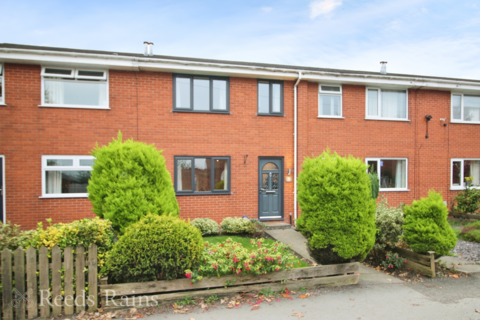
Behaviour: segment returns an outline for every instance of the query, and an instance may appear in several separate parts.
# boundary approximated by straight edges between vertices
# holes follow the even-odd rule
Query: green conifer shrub
[[[435,251],[436,256],[440,256],[448,254],[450,250],[456,246],[457,239],[455,233],[447,222],[448,210],[443,201],[441,194],[431,190],[427,198],[422,198],[413,202],[411,206],[405,206],[404,211],[404,215],[405,219],[403,227],[404,231],[402,238],[410,247],[414,251],[418,253],[425,254],[429,251]]]
[[[377,200],[379,193],[379,188],[380,188],[378,176],[376,172],[369,172],[368,175],[370,179],[371,185],[372,200],[373,199]]]
[[[367,166],[362,160],[351,157],[342,157],[327,150],[318,157],[305,159],[298,181],[298,200],[302,212],[300,217],[297,221],[297,227],[308,240],[308,245],[313,257],[321,264],[341,263],[352,259],[363,260],[370,251],[375,243],[375,201],[372,197],[370,180],[366,172]]]
[[[183,276],[184,270],[191,269],[198,265],[204,246],[203,240],[200,231],[187,222],[176,217],[148,214],[139,221],[125,228],[125,232],[114,245],[112,250],[107,254],[105,268],[111,283],[138,282],[175,279]]]
[[[179,216],[179,209],[170,175],[166,168],[164,157],[161,155],[162,151],[157,150],[154,146],[132,140],[122,141],[122,135],[119,131],[118,139],[113,141],[106,146],[101,147],[97,145],[91,153],[96,159],[87,189],[93,206],[93,211],[97,216],[111,220],[113,227],[123,233],[125,227],[135,222],[148,213],[159,215]]]

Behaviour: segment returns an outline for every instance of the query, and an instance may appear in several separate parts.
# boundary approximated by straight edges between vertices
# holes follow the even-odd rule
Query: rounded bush
[[[367,166],[363,161],[350,156],[346,158],[340,156],[327,150],[318,157],[305,159],[298,181],[298,200],[302,212],[297,222],[297,227],[308,240],[308,245],[313,257],[321,264],[329,264],[352,259],[363,260],[373,247],[375,240],[375,201],[372,197],[370,180],[366,172]]]
[[[238,217],[232,218],[234,217],[227,217],[222,221],[220,225],[223,231],[228,234],[232,234],[251,233],[253,232],[252,227],[252,223],[249,219],[245,218]]]
[[[217,222],[211,219],[207,218],[197,218],[190,222],[190,224],[200,230],[202,236],[207,235],[216,235],[220,233],[220,228]]]
[[[204,244],[200,231],[186,222],[176,217],[162,216],[148,214],[138,222],[127,227],[124,233],[107,256],[105,269],[110,281],[114,283],[135,282],[175,279],[184,275],[184,270],[192,268],[198,264],[201,256]]]
[[[413,201],[412,206],[405,206],[404,211],[405,221],[403,227],[404,230],[403,239],[410,247],[414,252],[425,254],[429,251],[435,251],[435,256],[440,256],[448,254],[450,250],[456,246],[457,239],[453,230],[447,222],[448,210],[443,201],[441,194],[431,190],[428,197],[420,200]]]
[[[117,140],[113,140],[110,144],[101,148],[97,146],[91,153],[96,158],[87,189],[93,206],[93,211],[97,216],[111,220],[113,227],[123,233],[125,227],[135,222],[148,213],[159,215],[179,216],[179,209],[170,175],[166,168],[164,156],[154,146],[131,140],[123,141],[120,131]]]

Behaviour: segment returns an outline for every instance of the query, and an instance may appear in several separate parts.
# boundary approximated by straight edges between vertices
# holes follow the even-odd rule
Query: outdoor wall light
[[[291,169],[288,169],[288,172],[286,178],[285,176],[285,180],[287,183],[292,182],[291,171]]]

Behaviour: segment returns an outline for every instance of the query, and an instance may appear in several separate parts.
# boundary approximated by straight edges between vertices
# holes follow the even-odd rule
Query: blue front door
[[[259,220],[283,220],[283,159],[279,158],[259,158]]]

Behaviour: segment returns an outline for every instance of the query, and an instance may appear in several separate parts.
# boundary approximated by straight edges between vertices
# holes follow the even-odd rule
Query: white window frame
[[[396,121],[410,121],[409,118],[409,102],[408,89],[389,88],[371,87],[366,87],[365,104],[365,119],[368,120],[373,120]],[[406,93],[406,118],[388,118],[382,117],[381,113],[382,107],[381,109],[382,99],[382,91],[384,90],[388,90],[405,91]],[[368,91],[371,90],[377,90],[378,94],[378,103],[377,110],[378,116],[370,116],[368,113]]]
[[[4,64],[0,62],[0,77],[2,81],[1,82],[1,88],[2,96],[0,96],[0,105],[4,106],[5,105],[5,71]]]
[[[453,123],[473,124],[480,124],[480,121],[467,121],[463,120],[464,118],[464,93],[460,93],[452,92],[451,95],[451,115],[450,122]],[[453,97],[454,95],[461,96],[461,114],[460,119],[454,119],[453,114]],[[480,96],[478,95],[471,95],[467,94],[467,96]],[[473,160],[471,159],[466,159],[469,160]]]
[[[109,83],[108,70],[102,69],[97,69],[71,68],[48,66],[42,66],[41,77],[42,77],[41,86],[41,105],[38,107],[48,107],[71,108],[94,109],[99,109],[106,110],[110,109],[109,104]],[[49,78],[57,78],[74,79],[74,81],[81,80],[104,80],[106,84],[106,106],[79,105],[69,104],[51,104],[45,103],[44,88],[44,81]],[[77,71],[91,71],[104,72],[104,77],[86,76],[79,76]],[[45,69],[49,68],[56,69],[69,70],[71,71],[70,75],[45,73]]]
[[[318,118],[330,118],[343,119],[343,90],[342,85],[337,84],[319,83],[318,106]],[[320,114],[320,96],[322,95],[339,96],[340,98],[340,116],[324,115]],[[324,91],[322,90],[322,86],[338,87],[341,90],[338,92],[328,91]]]
[[[410,191],[408,188],[408,158],[399,158],[379,157],[375,157],[373,158],[365,158],[365,164],[366,162],[367,166],[369,161],[377,161],[377,168],[379,168],[379,170],[377,170],[377,175],[380,182],[381,172],[380,174],[381,167],[379,162],[383,160],[399,160],[406,161],[406,178],[405,176],[406,187],[404,188],[379,188],[379,191],[383,192],[387,192]]]
[[[80,166],[80,160],[91,160],[96,159],[92,156],[76,156],[54,155],[47,155],[42,157],[42,169],[41,173],[42,177],[42,196],[39,198],[83,198],[88,197],[88,193],[79,193],[57,194],[46,194],[46,171],[91,171],[94,169],[90,166]],[[54,160],[52,159],[69,160],[73,160],[73,166],[47,166],[47,160]]]
[[[480,161],[480,158],[453,158],[451,159],[450,170],[450,189],[453,190],[464,190],[466,189],[464,181],[464,161]],[[453,166],[453,162],[461,162],[461,175],[460,180],[462,184],[463,185],[459,186],[453,185],[453,169],[452,171]],[[470,188],[476,189],[480,189],[480,187],[472,187]]]

